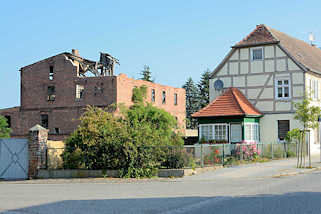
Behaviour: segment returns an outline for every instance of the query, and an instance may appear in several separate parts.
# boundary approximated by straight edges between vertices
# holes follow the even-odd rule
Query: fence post
[[[205,167],[204,166],[203,153],[203,144],[201,144],[201,168]]]
[[[273,148],[273,141],[271,144],[271,159],[274,159]]]
[[[223,145],[222,158],[222,166],[224,166],[224,162],[225,150],[225,144],[221,144]]]

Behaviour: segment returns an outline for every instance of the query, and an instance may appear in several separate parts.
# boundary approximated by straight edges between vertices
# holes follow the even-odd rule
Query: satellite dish
[[[217,80],[214,82],[214,86],[215,90],[222,90],[224,86],[223,82],[221,81],[223,80]]]

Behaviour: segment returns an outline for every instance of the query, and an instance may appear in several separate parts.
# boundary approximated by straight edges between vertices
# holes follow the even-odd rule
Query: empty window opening
[[[82,99],[84,94],[84,86],[82,85],[76,85],[76,99]]]
[[[8,128],[11,128],[11,116],[7,115],[3,116],[6,118],[8,126]]]
[[[58,127],[54,128],[55,134],[60,134],[60,128],[56,128]]]
[[[263,60],[263,48],[255,48],[253,49],[252,50],[252,59],[253,61],[258,60]]]
[[[175,93],[174,96],[174,105],[177,105],[177,93]]]
[[[54,67],[52,66],[50,66],[49,73],[49,80],[53,80],[54,78]]]
[[[155,89],[152,89],[151,94],[151,101],[154,102],[155,102]]]
[[[41,126],[47,129],[48,129],[48,124],[49,126],[48,121],[48,114],[41,114]]]
[[[54,101],[55,99],[55,95],[56,97],[55,92],[55,86],[48,86],[48,93],[47,91],[48,95],[47,100],[50,101]]]
[[[164,90],[162,93],[162,104],[165,104],[166,102],[166,92]]]

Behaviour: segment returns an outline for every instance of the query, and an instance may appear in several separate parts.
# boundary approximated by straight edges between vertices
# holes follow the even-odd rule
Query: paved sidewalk
[[[306,168],[296,168],[297,163],[297,159],[295,158],[277,160],[273,160],[268,162],[261,163],[245,164],[237,166],[221,168],[222,169],[217,169],[213,171],[209,171],[195,175],[191,176],[187,176],[180,179],[183,180],[217,180],[229,178],[230,179],[242,179],[240,178],[254,179],[270,177],[274,177],[287,176],[305,173],[309,173],[310,172],[321,168],[320,157],[317,155],[312,155],[312,169]],[[306,165],[308,164],[306,160]]]

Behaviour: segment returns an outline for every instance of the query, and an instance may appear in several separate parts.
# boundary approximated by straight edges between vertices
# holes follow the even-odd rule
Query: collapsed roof
[[[85,77],[87,72],[89,72],[95,76],[110,76],[114,75],[114,65],[117,64],[119,65],[119,60],[115,58],[109,54],[100,52],[100,59],[98,62],[90,60],[80,57],[78,53],[74,49],[72,53],[65,53],[66,56],[73,61],[77,61],[79,64],[79,75]]]

